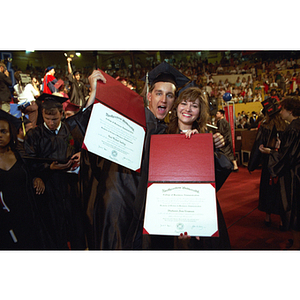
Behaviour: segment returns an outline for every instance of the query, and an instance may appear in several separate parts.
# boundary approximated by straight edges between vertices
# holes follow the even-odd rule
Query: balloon
[[[223,100],[226,102],[230,101],[232,98],[232,94],[228,92],[227,92],[223,94]]]

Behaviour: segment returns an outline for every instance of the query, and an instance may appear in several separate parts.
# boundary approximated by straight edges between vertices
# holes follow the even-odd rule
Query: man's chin
[[[163,113],[157,113],[156,116],[156,118],[160,120],[164,120],[165,116],[166,118],[166,113],[161,114]]]
[[[166,111],[164,112],[158,112],[156,116],[157,119],[162,120],[166,117],[167,113]]]

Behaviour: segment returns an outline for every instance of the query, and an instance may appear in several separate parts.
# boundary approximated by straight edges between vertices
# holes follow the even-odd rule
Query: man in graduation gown
[[[163,91],[164,95],[156,109],[159,119],[147,108],[144,109],[147,128],[145,138],[140,172],[136,172],[109,161],[82,148],[81,161],[81,173],[80,171],[82,197],[87,218],[87,236],[89,249],[142,249],[141,229],[147,186],[148,175],[149,153],[150,138],[152,134],[165,133],[166,125],[163,120],[170,109],[175,98],[176,87],[172,84],[167,82],[168,90]],[[169,65],[162,63],[162,70],[171,69],[177,75],[181,76],[180,85],[182,85],[190,80]],[[85,113],[90,109],[89,105],[93,103],[93,95],[97,87],[97,83],[95,80],[91,82],[89,78],[91,84],[92,92],[87,106],[89,107]],[[174,75],[166,76],[174,81]],[[143,106],[144,101],[141,96],[140,101]],[[156,75],[162,73],[159,68]],[[95,74],[101,74],[100,71],[94,71]],[[130,92],[136,97],[136,93]]]
[[[79,71],[72,71],[71,63],[72,59],[73,58],[69,57],[67,58],[68,64],[68,71],[69,73],[67,77],[69,81],[70,85],[70,90],[68,94],[69,94],[70,102],[80,107],[84,107],[86,102],[86,97],[88,96],[88,92],[83,81],[80,80],[81,76]]]
[[[62,115],[62,102],[68,99],[43,93],[39,100],[43,101],[42,108],[44,123],[29,131],[26,136],[24,147],[30,167],[33,173],[44,181],[46,189],[43,195],[38,196],[38,204],[40,212],[50,234],[55,244],[54,249],[86,249],[85,240],[82,222],[83,218],[78,190],[78,173],[69,171],[74,169],[74,165],[79,164],[80,160],[80,151],[82,143],[82,137],[76,133],[76,129],[72,130],[65,124],[61,121]]]

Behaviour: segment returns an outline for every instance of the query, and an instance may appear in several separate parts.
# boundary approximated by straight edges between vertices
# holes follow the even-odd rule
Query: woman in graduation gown
[[[280,103],[274,98],[270,98],[262,102],[263,108],[263,112],[265,116],[260,125],[257,132],[256,139],[253,145],[248,165],[249,173],[259,168],[260,164],[262,167],[259,194],[259,200],[258,209],[266,213],[265,222],[266,226],[271,226],[271,214],[280,215],[280,187],[277,178],[272,178],[268,169],[269,155],[261,153],[258,148],[262,144],[271,149],[275,149],[275,145],[278,135],[280,139],[287,125],[285,121],[281,117],[279,113],[280,111]]]
[[[20,120],[8,114],[1,110],[0,113],[0,249],[13,250],[31,250],[44,249],[48,247],[47,242],[51,242],[47,238],[37,210],[35,199],[34,190],[38,194],[43,193],[45,188],[43,182],[38,178],[32,179],[26,166],[16,149],[17,143],[17,131],[15,125]]]
[[[192,135],[198,133],[204,133],[208,132],[206,126],[209,114],[208,102],[202,92],[198,87],[189,87],[180,92],[178,98],[176,99],[171,111],[170,120],[166,134],[186,134],[187,137],[192,138]],[[193,249],[204,250],[213,249],[217,250],[226,249],[230,249],[230,243],[226,225],[219,203],[217,202],[217,211],[218,221],[219,237],[203,237],[191,238],[187,232],[181,233],[179,237],[159,236],[144,236],[144,247],[151,249]],[[218,191],[231,172],[233,165],[224,154],[218,153],[218,149],[215,149],[215,155],[216,189]],[[224,163],[220,165],[220,160]]]
[[[299,97],[288,96],[280,102],[282,107],[280,113],[282,118],[289,123],[285,131],[283,132],[278,151],[273,150],[263,145],[260,146],[260,151],[270,155],[269,162],[269,170],[273,178],[274,177],[278,176],[283,211],[282,214],[283,218],[282,220],[284,228],[292,231],[293,237],[293,246],[289,249],[300,249],[300,179],[300,109],[300,101]]]

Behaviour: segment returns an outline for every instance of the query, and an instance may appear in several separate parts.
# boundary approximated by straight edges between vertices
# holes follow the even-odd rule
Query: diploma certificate
[[[140,169],[145,133],[144,128],[115,111],[100,103],[96,103],[93,108],[84,139],[84,143],[88,151],[100,156],[125,167],[135,171]]]
[[[187,232],[191,236],[209,237],[214,236],[218,236],[217,211],[216,204],[216,195],[215,188],[209,183],[154,183],[148,187],[144,223],[144,232],[145,234],[178,236],[181,233]]]

